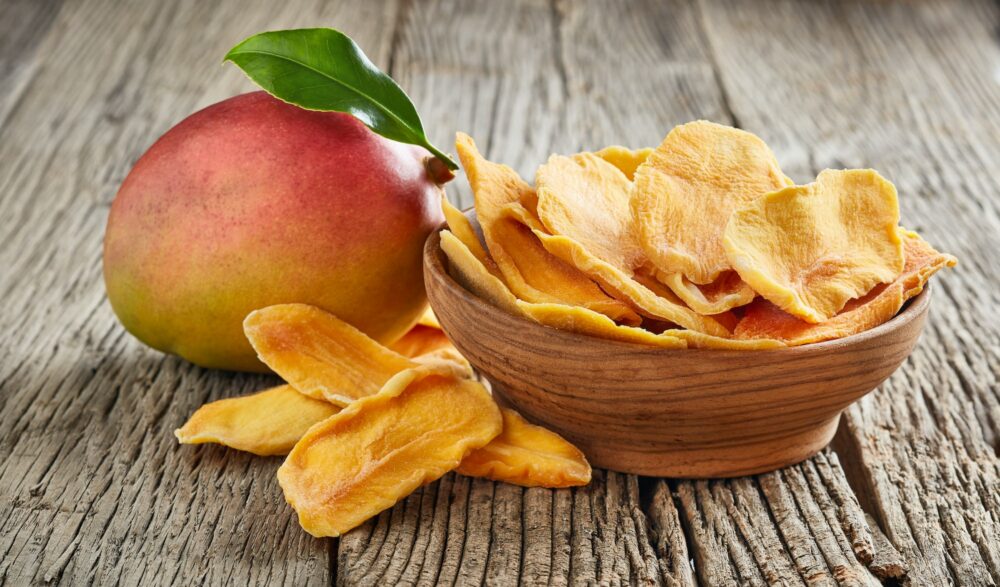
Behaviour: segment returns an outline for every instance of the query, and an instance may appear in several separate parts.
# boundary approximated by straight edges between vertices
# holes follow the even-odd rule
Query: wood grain
[[[365,583],[365,577],[514,579],[567,582],[570,576],[690,584],[687,543],[701,583],[734,584],[774,576],[795,583],[856,584],[908,572],[913,584],[998,584],[1000,411],[1000,325],[993,317],[1000,306],[1000,257],[992,253],[1000,222],[995,162],[1000,160],[998,9],[994,2],[741,2],[720,0],[459,2],[455,0],[353,2],[177,1],[124,3],[107,0],[6,0],[0,8],[0,295],[0,583],[104,583],[251,584],[328,582],[340,561],[339,584]],[[248,34],[274,27],[319,25],[344,29],[411,92],[434,142],[447,145],[456,129],[470,132],[492,158],[512,164],[528,178],[551,151],[569,152],[611,144],[654,145],[670,125],[700,117],[740,125],[768,139],[791,176],[803,181],[825,166],[874,166],[899,184],[905,222],[962,263],[940,280],[926,334],[900,374],[847,414],[836,446],[842,468],[826,453],[772,477],[710,482],[642,480],[610,474],[584,492],[525,490],[453,477],[416,495],[371,524],[381,533],[347,535],[340,549],[302,534],[272,481],[277,461],[253,459],[215,448],[177,448],[169,434],[201,402],[261,388],[272,380],[204,371],[144,349],[120,330],[104,300],[100,272],[100,240],[108,204],[134,160],[161,132],[193,110],[252,87],[237,71],[217,65],[224,50]],[[472,203],[461,178],[449,192],[460,204]],[[870,520],[849,503],[852,489]],[[479,538],[460,543],[466,526]]]

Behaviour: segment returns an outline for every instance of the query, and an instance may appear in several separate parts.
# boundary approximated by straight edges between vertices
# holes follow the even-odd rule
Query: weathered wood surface
[[[701,1],[341,2],[111,2],[107,0],[0,1],[0,294],[0,568],[0,583],[252,584],[452,582],[715,584],[869,584],[886,580],[968,585],[1000,584],[1000,320],[1000,256],[993,253],[1000,223],[996,162],[1000,160],[1000,9],[991,1],[850,3]],[[599,473],[589,488],[555,491],[525,489],[449,475],[338,541],[314,540],[299,530],[274,481],[277,459],[258,459],[213,447],[179,448],[170,432],[202,402],[264,387],[269,378],[205,371],[145,349],[120,329],[105,301],[100,275],[100,241],[108,205],[129,166],[152,140],[187,113],[252,85],[217,59],[238,39],[265,28],[318,25],[343,28],[410,91],[435,142],[446,144],[458,128],[477,137],[488,156],[511,164],[527,176],[550,153],[614,144],[653,145],[672,124],[700,117],[737,124],[768,139],[793,179],[806,180],[823,167],[872,166],[891,176],[900,188],[905,221],[962,262],[938,282],[928,330],[912,358],[881,389],[848,412],[834,448],[800,465],[767,475],[727,481],[667,481]],[[468,189],[456,184],[452,196],[468,204]]]

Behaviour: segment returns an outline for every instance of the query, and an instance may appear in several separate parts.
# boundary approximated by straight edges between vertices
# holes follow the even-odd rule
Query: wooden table
[[[439,2],[214,1],[4,0],[0,5],[0,508],[0,583],[249,584],[543,583],[564,584],[871,584],[902,579],[925,585],[1000,583],[1000,278],[1000,49],[997,37],[1000,9],[995,2],[743,2],[738,0]],[[936,283],[931,321],[916,352],[885,385],[845,414],[835,445],[799,466],[750,478],[711,482],[651,479],[598,471],[591,486],[575,490],[528,489],[449,475],[339,540],[315,540],[300,530],[274,479],[279,460],[257,458],[213,446],[179,447],[171,432],[203,402],[264,388],[272,378],[204,370],[143,347],[118,325],[105,298],[101,274],[101,242],[108,206],[131,164],[158,135],[196,109],[253,87],[233,66],[219,66],[227,48],[261,29],[331,25],[347,32],[412,95],[434,142],[447,145],[457,129],[471,133],[491,158],[511,164],[528,177],[550,152],[573,152],[612,144],[655,145],[673,124],[703,118],[741,126],[766,138],[793,179],[805,182],[825,167],[875,167],[899,186],[905,223],[962,261]],[[461,178],[449,190],[453,199],[470,204],[470,193]]]

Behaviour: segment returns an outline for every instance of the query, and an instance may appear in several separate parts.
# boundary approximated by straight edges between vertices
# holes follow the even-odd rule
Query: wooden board
[[[654,584],[870,583],[907,577],[917,584],[1000,584],[1000,393],[999,257],[992,253],[1000,222],[996,161],[1000,160],[1000,51],[994,31],[1000,10],[990,1],[849,3],[704,1],[324,2],[317,0],[132,3],[11,0],[0,4],[0,206],[0,419],[0,582],[235,584],[417,582],[512,583],[640,582]],[[791,177],[805,181],[823,167],[872,166],[891,176],[900,188],[905,222],[962,262],[939,282],[927,331],[912,359],[883,388],[848,412],[833,450],[782,472],[730,481],[667,481],[599,473],[589,488],[555,491],[519,488],[449,475],[338,541],[314,540],[300,531],[273,478],[278,459],[257,459],[212,447],[178,447],[170,433],[202,402],[263,388],[271,378],[206,371],[145,349],[120,329],[104,299],[99,248],[108,205],[129,167],[154,138],[189,112],[252,86],[235,69],[217,64],[227,48],[250,33],[271,28],[319,25],[343,28],[411,93],[435,143],[448,144],[454,130],[469,131],[492,158],[509,163],[528,178],[549,153],[598,148],[607,144],[655,145],[670,126],[696,117],[737,124],[769,140]],[[461,178],[449,192],[456,203],[471,203]]]

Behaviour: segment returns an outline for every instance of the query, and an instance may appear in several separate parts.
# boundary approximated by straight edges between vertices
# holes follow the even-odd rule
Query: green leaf
[[[457,164],[427,140],[419,116],[407,95],[390,77],[378,69],[348,35],[332,29],[316,28],[265,32],[249,37],[231,49],[224,58],[238,66],[256,83],[276,98],[309,110],[346,112],[356,117],[373,131],[391,140],[425,147],[451,169],[457,169]]]

